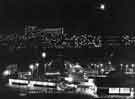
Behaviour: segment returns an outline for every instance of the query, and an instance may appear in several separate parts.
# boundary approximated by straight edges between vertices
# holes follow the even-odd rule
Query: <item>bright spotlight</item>
[[[73,81],[73,78],[71,77],[65,77],[65,80],[71,82]]]
[[[79,63],[76,63],[74,67],[78,68],[82,68],[81,67]]]
[[[109,61],[108,64],[111,65],[111,61]]]
[[[130,65],[126,64],[126,68],[128,68],[128,66]]]
[[[105,10],[105,4],[100,4],[100,8],[101,10]]]
[[[32,70],[34,69],[34,65],[32,64],[28,66],[30,67],[29,68]]]
[[[104,71],[104,69],[101,69],[102,74]]]
[[[120,64],[120,66],[123,66],[123,64]]]
[[[40,66],[39,65],[39,63],[35,63],[36,67]]]
[[[46,53],[44,52],[42,52],[42,58],[46,58]]]
[[[11,71],[10,70],[6,70],[3,72],[3,76],[7,76],[11,75]]]
[[[131,64],[132,68],[133,66],[134,68],[135,64]]]
[[[101,67],[103,67],[103,64],[100,64]]]

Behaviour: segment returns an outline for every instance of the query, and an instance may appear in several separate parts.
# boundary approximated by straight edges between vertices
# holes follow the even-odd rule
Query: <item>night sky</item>
[[[7,33],[16,32],[21,33],[23,32],[24,24],[39,25],[46,26],[63,26],[67,32],[76,32],[80,31],[85,32],[103,32],[110,33],[115,32],[113,33],[120,32],[135,31],[135,16],[134,11],[135,13],[135,8],[134,4],[135,4],[134,0],[4,0],[0,0],[0,32],[3,33]],[[100,2],[98,1],[102,1],[106,6],[106,9],[103,11],[98,10],[98,4],[100,4]]]

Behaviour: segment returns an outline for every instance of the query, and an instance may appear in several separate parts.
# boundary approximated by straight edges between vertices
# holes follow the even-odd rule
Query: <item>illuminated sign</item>
[[[109,88],[109,93],[112,94],[130,94],[130,88]]]
[[[119,93],[119,88],[109,88],[109,93],[114,94]]]
[[[130,93],[130,88],[120,88],[120,93]]]

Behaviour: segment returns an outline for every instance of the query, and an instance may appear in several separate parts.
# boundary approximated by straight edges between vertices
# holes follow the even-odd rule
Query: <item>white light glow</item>
[[[131,88],[130,97],[134,97],[134,88]]]
[[[35,63],[35,64],[38,68],[39,64],[39,63]]]
[[[68,87],[77,88],[77,85],[73,84],[67,84]]]
[[[73,67],[77,68],[81,68],[82,67],[78,64],[77,64]]]
[[[48,83],[48,86],[55,86],[55,83],[50,83],[52,82]]]
[[[130,65],[126,64],[126,68],[128,68],[128,66]]]
[[[23,84],[28,84],[28,81],[26,80],[12,79],[9,79],[9,85],[12,85],[12,83],[16,83]]]
[[[97,97],[97,93],[96,95],[97,91],[97,88],[95,84],[94,83],[94,79],[89,79],[88,82],[84,82],[80,84],[84,85],[89,87],[84,89],[86,90],[83,90],[84,94],[88,94],[93,96],[96,97]]]
[[[103,69],[101,69],[102,74],[105,70]]]
[[[135,64],[131,64],[132,68],[133,66],[134,68]]]
[[[12,79],[9,79],[9,85],[12,86]]]
[[[19,96],[26,96],[28,94],[24,93],[20,93]]]
[[[111,65],[111,61],[109,61],[108,64]]]
[[[130,93],[130,88],[120,88],[120,93]]]
[[[97,65],[97,68],[99,68],[99,65]]]
[[[46,58],[46,53],[44,52],[42,52],[42,58]]]
[[[100,64],[101,68],[103,65],[104,64]]]
[[[123,66],[123,64],[119,64],[122,66]]]
[[[34,81],[30,81],[29,85],[30,83],[30,86],[34,86],[35,84],[38,85],[51,86],[55,86],[55,83],[50,82],[46,82]]]
[[[74,81],[73,80],[73,78],[71,77],[65,77],[65,81],[66,80],[70,82]]]
[[[34,69],[34,65],[32,64],[30,64],[29,67],[32,71]]]
[[[6,70],[3,72],[3,76],[8,76],[12,73],[11,72],[10,70]]]
[[[100,8],[101,10],[105,10],[105,4],[100,4]]]
[[[109,88],[109,93],[114,94],[119,93],[119,88]]]
[[[30,82],[28,85],[28,87],[33,87],[33,83]]]
[[[93,84],[94,83],[94,79],[88,79],[88,82]]]

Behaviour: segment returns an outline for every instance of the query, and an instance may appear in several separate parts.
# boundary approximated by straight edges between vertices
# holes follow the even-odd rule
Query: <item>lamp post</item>
[[[47,64],[45,64],[45,61],[44,63],[46,56],[46,52],[42,52],[41,55],[43,61],[41,62],[43,62],[42,67],[43,65],[44,71],[43,71],[45,74],[46,70]]]
[[[36,63],[35,64],[37,71],[37,77],[39,80],[39,74],[38,76],[39,70],[38,71],[39,67],[39,63],[38,62]]]
[[[97,69],[97,75],[99,75],[99,64],[96,65]]]
[[[132,69],[134,73],[134,70],[135,64],[130,65],[132,66]]]
[[[43,53],[41,54],[43,59],[47,58],[46,57],[46,53],[45,52],[41,52]]]
[[[128,64],[126,64],[126,72],[128,72]]]
[[[121,71],[123,71],[123,64],[120,64],[121,68]]]
[[[33,76],[34,69],[34,65],[32,64],[30,64],[29,67],[30,71],[31,69],[32,75],[32,81],[34,77],[33,78],[34,74]]]
[[[131,88],[130,97],[133,98],[134,96],[134,88]]]

